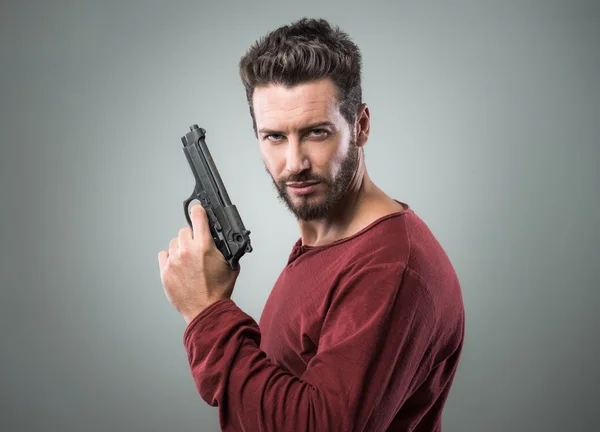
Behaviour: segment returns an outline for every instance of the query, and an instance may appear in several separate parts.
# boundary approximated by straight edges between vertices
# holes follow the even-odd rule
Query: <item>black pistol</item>
[[[184,210],[188,225],[192,227],[189,207],[192,201],[198,200],[206,211],[212,236],[216,245],[233,270],[237,271],[240,258],[246,253],[253,252],[249,236],[251,231],[246,230],[236,207],[231,202],[205,141],[206,130],[195,124],[190,127],[190,131],[181,138],[185,155],[195,178],[196,184],[192,195],[184,201]]]

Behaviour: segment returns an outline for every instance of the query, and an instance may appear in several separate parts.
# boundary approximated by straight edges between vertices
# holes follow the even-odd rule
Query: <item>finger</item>
[[[212,236],[210,233],[209,222],[207,214],[205,208],[200,204],[195,204],[191,209],[191,214],[190,218],[192,222],[193,230],[193,235],[195,239],[199,239],[204,245],[208,245],[212,240]]]
[[[168,249],[169,255],[173,256],[177,255],[178,251],[178,240],[177,238],[173,238],[170,242],[169,247],[169,251]]]
[[[193,239],[192,236],[192,230],[189,226],[185,226],[179,230],[178,237],[178,246],[180,251],[184,249],[188,249]]]
[[[161,272],[164,267],[165,266],[168,259],[168,252],[164,250],[163,250],[158,253],[158,255],[159,267]]]

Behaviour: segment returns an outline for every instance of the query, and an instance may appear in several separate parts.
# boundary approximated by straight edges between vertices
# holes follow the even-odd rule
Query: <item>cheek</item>
[[[331,180],[335,180],[340,170],[345,153],[345,147],[337,142],[335,145],[325,147],[316,152],[313,161],[313,168],[317,171],[328,176]]]

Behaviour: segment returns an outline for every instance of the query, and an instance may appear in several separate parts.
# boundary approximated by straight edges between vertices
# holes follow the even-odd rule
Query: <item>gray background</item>
[[[237,69],[238,59],[253,41],[271,29],[306,15],[324,17],[346,30],[361,47],[364,58],[364,96],[372,111],[372,135],[367,147],[367,166],[374,181],[393,197],[405,201],[425,220],[448,252],[462,282],[468,319],[465,351],[444,416],[444,431],[588,431],[598,427],[598,317],[600,114],[600,5],[591,1],[292,2],[98,1],[4,1],[0,9],[1,98],[0,363],[0,431],[218,431],[218,413],[197,396],[182,343],[184,322],[167,301],[160,284],[157,255],[185,223],[181,202],[192,192],[193,182],[179,139],[194,122],[208,130],[207,141],[232,198],[251,232],[255,251],[245,257],[233,299],[256,320],[299,232],[294,219],[277,199],[260,158]]]

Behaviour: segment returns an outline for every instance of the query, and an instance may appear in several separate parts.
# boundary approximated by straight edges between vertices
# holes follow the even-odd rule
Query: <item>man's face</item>
[[[299,85],[289,89],[281,85],[272,85],[256,88],[253,98],[254,110],[261,152],[267,173],[271,176],[279,197],[298,220],[312,220],[325,218],[346,193],[359,164],[358,150],[352,129],[339,112],[336,89],[332,81],[327,79]]]

